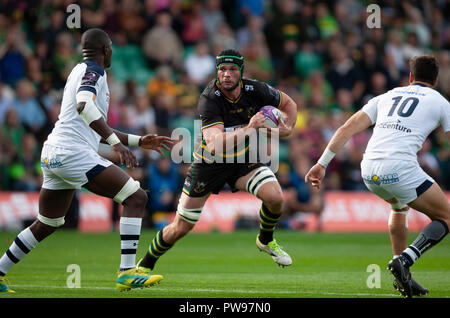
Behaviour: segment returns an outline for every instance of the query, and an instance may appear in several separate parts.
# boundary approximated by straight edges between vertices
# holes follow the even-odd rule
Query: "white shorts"
[[[417,162],[397,160],[365,160],[361,161],[361,171],[363,180],[368,189],[377,196],[385,200],[396,198],[402,204],[408,204],[413,201],[430,187],[435,181],[426,173],[422,169]]]
[[[42,188],[53,190],[74,189],[79,189],[99,173],[112,164],[110,161],[100,156],[95,150],[88,148],[66,148],[58,147],[45,143],[41,153],[41,165],[44,178]]]

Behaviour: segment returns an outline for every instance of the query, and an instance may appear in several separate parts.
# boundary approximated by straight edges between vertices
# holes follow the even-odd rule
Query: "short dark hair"
[[[439,69],[439,65],[437,60],[434,56],[430,55],[422,55],[414,57],[410,61],[410,70],[415,80],[425,82],[433,85],[435,82],[438,75]]]
[[[106,46],[110,44],[111,42],[109,35],[104,31],[98,28],[92,28],[87,30],[82,34],[81,41],[82,49],[85,50],[101,50],[106,44]]]

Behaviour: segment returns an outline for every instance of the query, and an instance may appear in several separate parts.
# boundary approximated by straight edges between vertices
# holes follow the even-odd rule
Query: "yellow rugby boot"
[[[0,293],[15,293],[15,291],[9,288],[8,285],[9,283],[6,277],[4,276],[0,276]]]
[[[152,270],[149,268],[141,266],[140,265],[142,261],[142,259],[140,259],[137,264],[136,267],[138,270],[145,274],[151,275],[150,274]]]
[[[143,288],[151,286],[157,283],[163,279],[163,276],[159,275],[151,275],[137,268],[132,268],[127,270],[119,272],[118,277],[116,281],[116,286],[119,291],[127,291],[134,288]]]

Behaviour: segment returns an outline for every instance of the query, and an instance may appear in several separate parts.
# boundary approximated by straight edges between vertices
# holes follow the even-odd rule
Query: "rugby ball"
[[[282,112],[277,108],[273,106],[268,105],[263,107],[258,111],[261,111],[265,118],[265,125],[269,127],[274,128],[278,127],[279,121],[280,118],[284,123],[284,120]]]

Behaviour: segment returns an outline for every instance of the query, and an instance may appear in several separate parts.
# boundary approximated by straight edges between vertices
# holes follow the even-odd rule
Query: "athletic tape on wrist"
[[[84,108],[83,109],[80,114],[80,115],[85,122],[89,125],[94,121],[100,119],[102,116],[100,112],[96,106],[94,100],[95,95],[91,92],[87,91],[81,91],[77,93],[76,97],[76,101],[77,103],[84,102],[85,104]]]
[[[120,141],[120,140],[115,133],[112,133],[106,140],[106,141],[109,145],[113,146],[121,142]]]
[[[327,148],[326,148],[321,156],[317,162],[325,168],[326,168],[331,161],[334,157],[336,154]]]
[[[128,134],[128,145],[131,146],[139,146],[139,144],[141,136],[136,135],[132,134]]]

